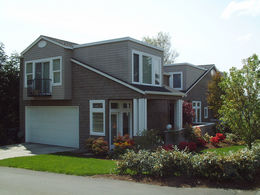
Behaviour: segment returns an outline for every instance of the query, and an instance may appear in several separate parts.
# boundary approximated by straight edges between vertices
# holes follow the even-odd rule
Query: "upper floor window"
[[[150,85],[161,85],[161,58],[159,57],[144,53],[143,52],[133,51],[133,78],[132,76],[133,83],[143,84]]]
[[[25,62],[25,87],[31,83],[33,82],[31,81],[36,79],[39,80],[45,80],[49,79],[52,81],[52,85],[61,85],[62,71],[62,65],[61,60],[62,62],[62,57],[55,57],[51,58],[47,58],[38,60],[29,61]]]
[[[182,72],[173,72],[172,74],[171,72],[170,81],[169,80],[170,87],[171,87],[175,89],[182,90],[183,88],[183,77]]]

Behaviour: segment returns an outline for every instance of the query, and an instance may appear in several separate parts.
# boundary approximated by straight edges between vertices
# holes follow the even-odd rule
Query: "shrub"
[[[115,147],[113,151],[113,156],[114,158],[118,158],[121,154],[125,153],[127,149],[133,149],[134,147],[134,143],[133,139],[130,138],[129,135],[125,135],[123,136],[119,136],[114,138],[114,145]]]
[[[193,130],[196,137],[202,137],[202,133],[200,127],[195,127]]]
[[[240,141],[240,138],[236,135],[232,133],[227,133],[226,135],[225,142],[231,144],[235,144]]]
[[[201,137],[207,142],[209,142],[212,137],[213,136],[211,136],[207,133],[205,133],[204,136]]]
[[[192,103],[190,102],[184,101],[183,104],[183,123],[184,127],[186,125],[191,125],[192,123],[192,119],[195,114],[193,109],[192,108]]]
[[[216,137],[218,137],[219,141],[223,141],[225,138],[224,134],[220,133],[216,133]]]
[[[174,145],[173,144],[169,144],[167,145],[163,145],[162,148],[163,149],[167,151],[173,150],[174,149]]]
[[[92,150],[94,154],[99,155],[107,155],[108,153],[108,145],[107,141],[105,141],[103,137],[99,137],[101,138],[98,138],[93,141]]]
[[[196,150],[197,148],[197,146],[195,142],[180,142],[178,146],[179,149],[182,150],[187,150],[191,152]]]
[[[88,138],[85,143],[85,148],[86,148],[88,152],[93,153],[92,147],[93,143],[93,141],[96,139],[94,138]]]
[[[205,146],[207,142],[202,138],[198,138],[196,144],[197,142],[197,146],[201,146],[201,147]]]
[[[219,140],[219,138],[217,137],[212,137],[210,140],[211,144],[215,146],[218,146]]]
[[[191,125],[185,125],[183,132],[183,135],[185,139],[189,141],[193,141],[196,140],[196,136],[193,129]]]
[[[161,132],[161,131],[153,129],[149,130],[144,130],[140,133],[138,135],[137,139],[135,139],[135,145],[140,149],[150,149],[154,150],[155,149],[159,147],[157,146],[162,146],[164,144],[164,140],[162,135]]]
[[[260,168],[260,145],[256,145],[250,150],[246,148],[233,153],[231,151],[227,156],[217,155],[213,152],[208,152],[206,153],[193,155],[184,151],[180,151],[176,146],[173,150],[168,151],[164,150],[159,150],[152,152],[145,150],[140,150],[139,152],[129,151],[122,156],[122,160],[118,162],[117,166],[117,170],[122,174],[126,174],[130,172],[134,174],[141,175],[163,176],[176,175],[186,175],[203,177],[216,180],[215,179],[219,180],[226,179],[239,179],[243,178],[249,180],[253,179],[257,169]]]

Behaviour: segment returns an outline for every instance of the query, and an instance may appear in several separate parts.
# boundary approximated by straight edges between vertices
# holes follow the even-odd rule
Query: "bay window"
[[[139,84],[150,85],[155,85],[160,86],[161,84],[161,58],[157,56],[155,56],[145,53],[137,51],[133,51],[133,62],[132,66],[133,68],[132,79],[133,83]]]
[[[92,135],[105,136],[105,100],[90,100],[90,134]]]

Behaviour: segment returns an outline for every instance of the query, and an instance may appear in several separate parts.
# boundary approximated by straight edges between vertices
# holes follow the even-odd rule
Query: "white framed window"
[[[178,90],[183,90],[183,73],[181,72],[171,72],[170,74],[169,83],[170,87],[171,87]]]
[[[208,117],[208,107],[204,107],[204,118],[207,119]]]
[[[142,52],[137,51],[133,50],[132,53],[132,82],[137,84],[150,85],[161,86],[161,57],[156,56]]]
[[[31,81],[34,79],[51,79],[53,87],[54,86],[62,85],[62,57],[60,56],[56,56],[58,57],[46,58],[36,60],[28,61],[25,62],[24,78],[25,78],[24,86],[27,87],[29,81]]]
[[[90,135],[105,136],[105,100],[90,100]]]
[[[201,101],[192,101],[192,107],[195,113],[194,117],[193,118],[193,122],[197,123],[200,122],[201,122]]]

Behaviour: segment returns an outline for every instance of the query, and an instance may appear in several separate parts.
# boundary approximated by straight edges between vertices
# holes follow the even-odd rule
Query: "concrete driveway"
[[[28,143],[25,143],[21,144],[9,145],[0,147],[0,160],[3,159],[16,157],[25,156],[29,156],[41,154],[55,153],[57,152],[72,151],[76,149],[74,148],[65,147],[48,145],[40,144]]]

